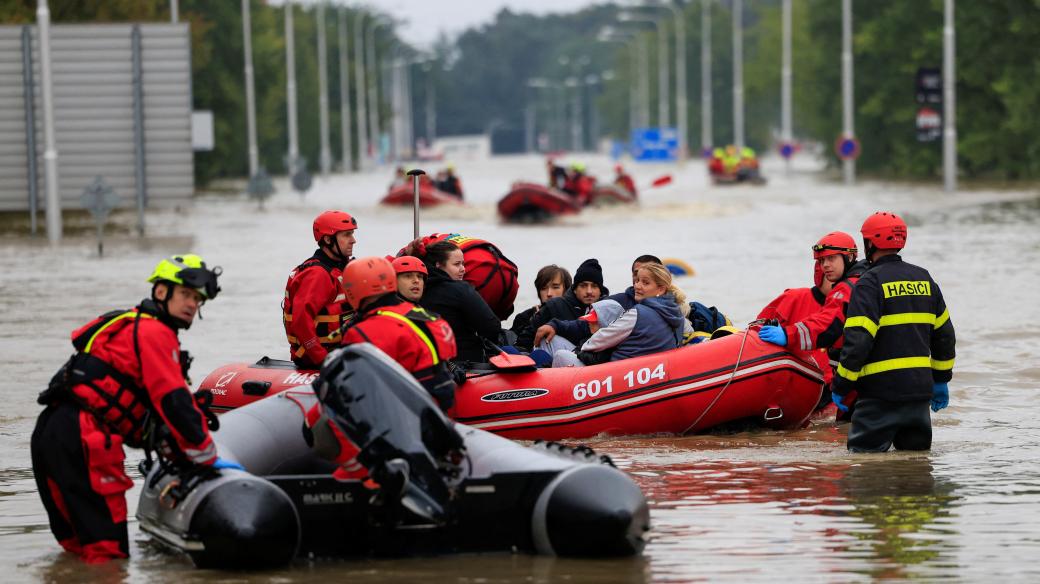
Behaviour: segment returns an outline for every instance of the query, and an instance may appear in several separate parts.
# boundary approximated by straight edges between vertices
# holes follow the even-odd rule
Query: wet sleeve
[[[852,292],[848,284],[843,282],[838,284],[828,295],[824,304],[818,311],[788,328],[794,329],[794,340],[789,331],[788,338],[788,346],[806,351],[819,348],[829,348],[837,342],[843,336],[847,307]]]
[[[577,347],[586,339],[590,337],[591,331],[587,322],[580,320],[561,320],[553,318],[549,324],[553,327],[556,333],[569,341]]]
[[[327,350],[319,343],[315,318],[318,313],[335,295],[332,281],[323,270],[315,268],[308,268],[301,274],[300,281],[292,300],[292,322],[290,328],[299,343],[305,350],[309,360],[318,364],[322,363],[327,354]]]
[[[212,464],[216,457],[216,449],[209,434],[204,415],[198,409],[181,371],[179,359],[180,346],[174,333],[156,322],[154,326],[142,327],[139,333],[138,344],[141,355],[141,375],[143,384],[151,399],[155,410],[170,431],[175,442],[188,459],[197,464]]]
[[[880,288],[875,276],[869,273],[858,281],[848,307],[847,317],[843,331],[844,340],[837,372],[833,383],[834,391],[840,395],[845,395],[851,390],[868,358],[874,343],[874,337],[879,326],[881,306],[881,297]]]
[[[634,308],[629,310],[608,326],[597,330],[581,347],[582,351],[598,352],[616,347],[629,337],[634,329],[638,318],[638,312]]]
[[[936,299],[936,318],[931,337],[931,365],[934,382],[943,383],[950,381],[955,357],[955,333],[948,309],[938,285],[933,281],[932,285]]]

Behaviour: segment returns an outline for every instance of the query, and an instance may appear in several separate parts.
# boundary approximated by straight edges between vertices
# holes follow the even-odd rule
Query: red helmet
[[[397,275],[416,272],[423,274],[424,276],[428,276],[428,271],[424,263],[419,259],[413,256],[402,256],[394,259],[393,258],[392,265]]]
[[[315,241],[320,243],[324,236],[332,236],[341,231],[353,230],[357,228],[357,222],[351,215],[343,211],[335,210],[328,210],[316,217],[313,223],[313,233]]]
[[[870,244],[880,250],[901,250],[905,245],[908,233],[907,225],[900,217],[890,212],[876,212],[866,219],[861,228],[861,233],[865,242]]]
[[[845,232],[836,231],[829,233],[821,238],[816,244],[812,246],[813,258],[817,260],[828,256],[842,254],[852,254],[854,260],[858,251],[853,237]]]
[[[396,278],[393,266],[384,258],[376,256],[355,259],[350,262],[343,271],[342,278],[346,299],[353,309],[357,311],[364,299],[397,291]]]

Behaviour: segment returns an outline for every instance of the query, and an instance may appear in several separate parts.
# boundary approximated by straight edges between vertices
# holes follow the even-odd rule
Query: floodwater
[[[287,271],[313,251],[309,222],[322,209],[340,207],[359,217],[357,255],[393,254],[413,235],[411,210],[377,208],[391,170],[321,180],[308,195],[278,194],[261,210],[242,195],[201,195],[191,208],[149,213],[149,238],[112,237],[100,259],[90,238],[70,237],[57,249],[7,235],[0,238],[0,348],[4,357],[0,388],[0,567],[5,581],[113,582],[292,582],[326,578],[354,582],[617,582],[727,580],[865,581],[882,578],[1036,582],[1040,575],[1040,428],[1034,408],[1039,406],[1040,290],[1040,192],[975,191],[946,196],[939,188],[867,182],[851,188],[826,180],[805,161],[790,174],[766,165],[771,180],[766,187],[709,187],[701,165],[640,167],[634,170],[640,185],[668,172],[676,176],[673,185],[644,192],[639,209],[595,209],[551,226],[503,226],[497,222],[493,205],[514,179],[542,179],[542,159],[518,157],[457,162],[471,205],[423,213],[422,232],[457,231],[495,241],[521,267],[519,310],[534,303],[533,276],[538,267],[554,261],[573,270],[585,257],[599,257],[610,288],[624,288],[631,259],[643,252],[686,260],[698,274],[678,281],[691,298],[716,306],[741,325],[784,288],[809,285],[812,273],[809,245],[835,228],[855,233],[869,212],[887,208],[901,213],[911,224],[906,260],[926,267],[941,285],[958,332],[958,354],[949,408],[935,415],[932,452],[850,456],[844,449],[845,428],[818,422],[798,432],[754,431],[722,435],[596,439],[590,443],[632,474],[652,502],[652,538],[641,558],[599,561],[498,554],[413,559],[301,562],[287,570],[260,574],[219,574],[194,570],[185,558],[159,550],[131,522],[132,560],[101,567],[85,566],[58,550],[35,490],[29,460],[29,438],[38,409],[34,398],[70,351],[68,331],[99,313],[134,304],[150,290],[144,281],[159,256],[191,250],[224,267],[223,292],[181,340],[196,357],[192,372],[197,380],[222,363],[285,355],[279,305]],[[591,173],[609,177],[608,161],[587,156]]]

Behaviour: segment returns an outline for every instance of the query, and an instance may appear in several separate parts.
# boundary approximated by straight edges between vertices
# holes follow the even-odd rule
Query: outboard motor
[[[447,483],[459,477],[464,444],[452,421],[447,418],[412,375],[374,346],[363,342],[340,349],[328,356],[313,386],[326,414],[359,449],[358,461],[367,468],[379,485],[385,504],[398,497],[402,506],[432,523],[443,524],[448,520],[450,503],[454,494]]]

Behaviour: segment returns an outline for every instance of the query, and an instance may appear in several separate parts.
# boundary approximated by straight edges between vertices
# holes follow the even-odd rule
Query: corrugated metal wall
[[[132,56],[132,24],[107,24],[99,25],[53,25],[51,39],[56,146],[58,153],[59,190],[63,207],[80,209],[80,193],[99,174],[123,200],[123,207],[134,208],[136,199]],[[145,190],[148,207],[183,201],[193,194],[193,154],[191,142],[191,120],[192,98],[189,29],[186,23],[170,24],[140,24],[142,54],[145,157]],[[0,26],[0,210],[29,210],[22,54],[22,27]],[[32,27],[39,208],[44,209],[43,119],[36,29]]]

